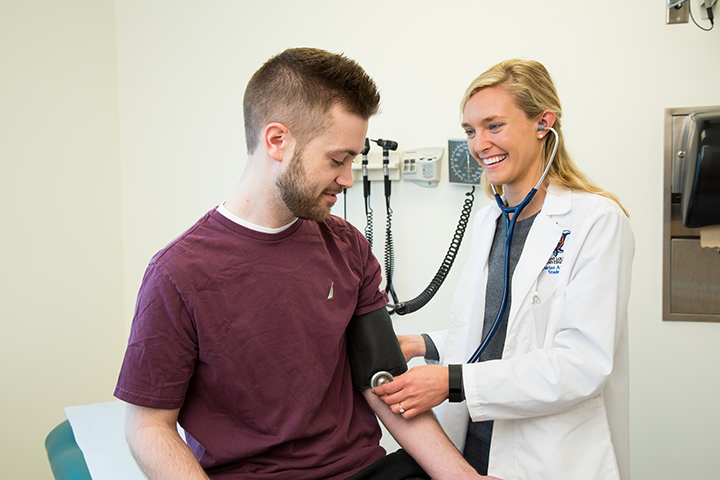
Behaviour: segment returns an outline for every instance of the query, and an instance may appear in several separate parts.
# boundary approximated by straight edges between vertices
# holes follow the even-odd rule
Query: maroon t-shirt
[[[268,234],[246,229],[213,210],[151,260],[139,293],[129,343],[114,395],[134,405],[165,409],[181,408],[178,421],[188,435],[188,443],[211,478],[276,479],[343,479],[385,455],[379,444],[380,432],[376,418],[361,394],[353,390],[346,352],[345,329],[352,316],[383,308],[388,298],[379,288],[382,272],[366,240],[352,225],[334,216],[322,223],[300,220],[282,233]]]

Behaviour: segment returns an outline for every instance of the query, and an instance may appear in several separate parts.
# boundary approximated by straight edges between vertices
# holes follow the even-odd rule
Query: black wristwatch
[[[449,365],[449,394],[448,398],[450,402],[458,403],[464,401],[465,399],[463,384],[462,365]]]

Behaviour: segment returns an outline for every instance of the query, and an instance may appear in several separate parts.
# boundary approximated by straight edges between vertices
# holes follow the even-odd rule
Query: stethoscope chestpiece
[[[371,388],[374,388],[382,386],[393,381],[393,375],[386,371],[379,371],[372,376],[371,381]]]

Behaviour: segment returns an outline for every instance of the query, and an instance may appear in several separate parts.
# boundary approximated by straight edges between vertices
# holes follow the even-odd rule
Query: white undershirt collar
[[[298,219],[297,217],[287,224],[278,228],[271,228],[260,226],[245,220],[231,213],[225,206],[224,202],[217,207],[217,211],[230,220],[246,228],[259,232],[273,234],[281,233],[296,223]]]

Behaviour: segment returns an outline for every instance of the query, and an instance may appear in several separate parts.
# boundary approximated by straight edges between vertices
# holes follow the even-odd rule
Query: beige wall
[[[0,479],[52,479],[44,448],[45,435],[64,419],[63,406],[110,401],[125,341],[122,305],[122,248],[120,167],[114,8],[113,1],[47,1],[3,0],[0,6],[0,320],[3,332],[0,353]]]
[[[257,67],[271,55],[289,46],[315,46],[345,53],[359,61],[376,79],[383,93],[383,114],[371,121],[369,136],[397,139],[401,149],[446,145],[447,139],[461,137],[456,106],[467,83],[484,69],[508,57],[534,58],[546,64],[556,80],[564,106],[564,128],[571,153],[596,182],[619,195],[630,212],[637,243],[630,310],[632,471],[635,479],[712,478],[720,468],[720,408],[720,325],[665,323],[661,321],[663,108],[720,104],[719,29],[706,33],[690,25],[666,26],[662,1],[638,0],[617,6],[595,2],[458,0],[452,1],[280,1],[273,4],[227,0],[196,2],[122,0],[98,2],[41,2],[42,9],[18,0],[0,5],[0,50],[2,57],[0,120],[2,242],[0,272],[6,345],[2,352],[3,420],[13,434],[3,437],[0,477],[17,463],[44,473],[42,437],[61,417],[62,406],[109,400],[141,275],[151,255],[229,194],[242,171],[244,156],[241,103],[244,85]],[[402,182],[393,185],[397,291],[403,299],[416,295],[433,276],[449,243],[466,189],[448,184],[444,159],[443,182],[433,190]],[[467,244],[441,293],[424,310],[394,322],[401,333],[443,328]],[[384,216],[379,183],[374,189],[376,253],[382,255]],[[365,226],[360,188],[348,193],[348,218],[361,229]],[[478,194],[475,211],[488,201]]]

